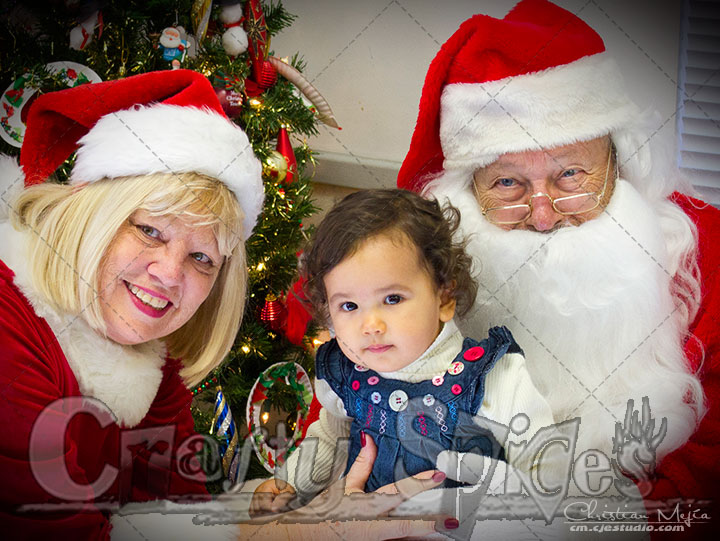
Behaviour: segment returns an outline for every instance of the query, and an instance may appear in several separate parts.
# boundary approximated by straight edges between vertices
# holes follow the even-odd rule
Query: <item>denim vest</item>
[[[368,492],[395,481],[434,468],[438,454],[444,450],[471,452],[504,460],[504,450],[489,431],[478,426],[472,420],[482,403],[485,392],[485,376],[505,353],[523,353],[506,327],[495,327],[489,330],[489,337],[479,342],[466,337],[458,355],[449,362],[446,372],[429,380],[413,383],[384,378],[375,371],[356,365],[343,354],[335,338],[318,348],[316,359],[316,377],[325,380],[342,400],[348,416],[353,418],[350,433],[350,445],[346,474],[361,449],[360,431],[370,434],[378,446],[378,454],[365,488]],[[459,486],[455,482],[447,480],[445,486]]]

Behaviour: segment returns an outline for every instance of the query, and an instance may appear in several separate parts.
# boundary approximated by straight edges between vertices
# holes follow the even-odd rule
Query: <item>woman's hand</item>
[[[304,507],[283,514],[264,517],[240,526],[241,537],[257,539],[286,539],[294,541],[349,540],[375,540],[425,536],[446,529],[458,528],[457,519],[450,517],[435,517],[436,520],[416,520],[388,518],[388,513],[404,501],[425,490],[439,486],[445,480],[445,474],[437,471],[427,471],[385,486],[372,493],[364,493],[364,488],[377,454],[377,448],[371,437],[366,437],[366,442],[345,478],[333,484]]]

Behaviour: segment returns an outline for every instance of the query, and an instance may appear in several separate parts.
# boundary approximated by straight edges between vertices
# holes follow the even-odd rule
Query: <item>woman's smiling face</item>
[[[153,216],[148,211],[137,210],[118,231],[102,261],[99,276],[99,295],[107,336],[114,341],[126,345],[138,344],[167,336],[181,327],[191,318],[210,293],[224,260],[219,251],[213,228],[208,225],[196,226],[175,216]]]

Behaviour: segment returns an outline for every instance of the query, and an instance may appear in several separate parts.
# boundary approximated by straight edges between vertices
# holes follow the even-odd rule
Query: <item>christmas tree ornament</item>
[[[266,60],[262,62],[262,66],[258,81],[258,85],[263,89],[267,89],[271,87],[276,83],[278,74],[277,71],[271,63]]]
[[[248,40],[247,35],[241,26],[234,26],[225,31],[222,36],[222,44],[225,51],[229,56],[237,56],[248,50]]]
[[[41,83],[38,77],[30,73],[26,73],[15,80],[5,91],[0,99],[1,108],[0,113],[0,137],[12,146],[21,147],[25,131],[25,120],[29,109],[28,105],[32,103],[37,96]],[[58,75],[66,82],[69,87],[73,87],[83,84],[101,82],[101,78],[92,70],[86,66],[74,62],[62,61],[49,63],[45,67],[50,74]]]
[[[286,126],[282,124],[278,135],[276,149],[285,159],[287,164],[287,170],[284,181],[287,184],[292,183],[297,174],[297,161],[292,146]]]
[[[211,13],[212,11],[212,0],[194,0],[191,10],[191,18],[196,39],[198,46],[203,40],[207,31]]]
[[[265,400],[260,409],[260,425],[264,433],[268,434],[267,445],[276,451],[286,448],[289,444],[288,434],[292,434],[295,430],[296,412],[289,413],[282,410],[276,405],[272,404],[270,400]]]
[[[169,62],[176,59],[182,62],[185,58],[188,42],[182,38],[179,28],[173,27],[168,27],[163,30],[159,40],[159,47],[162,51],[163,59]]]
[[[268,34],[265,19],[260,0],[246,0],[245,5],[245,15],[244,28],[247,34],[248,40],[248,52],[252,70],[252,77],[255,82],[259,84],[262,78],[263,72],[263,67],[269,44]]]
[[[297,70],[292,66],[273,56],[269,56],[267,60],[270,63],[276,68],[277,72],[297,87],[317,109],[318,119],[322,122],[334,128],[341,129],[338,124],[328,103],[315,87]]]
[[[276,150],[272,150],[268,155],[263,162],[262,166],[264,176],[271,179],[276,182],[281,182],[285,179],[288,169],[288,164],[283,155]]]
[[[292,343],[298,346],[302,344],[309,324],[312,318],[307,308],[308,302],[303,290],[304,280],[301,276],[293,285],[286,295],[285,304],[288,314],[286,319],[285,332],[286,338]]]
[[[260,71],[259,82],[249,78],[245,80],[245,92],[250,97],[254,97],[258,96],[274,85],[277,80],[277,71],[271,63],[265,60],[262,64]]]
[[[102,14],[99,10],[96,10],[76,26],[71,29],[69,38],[70,42],[69,44],[71,49],[78,50],[83,50],[88,44],[92,42],[95,29],[97,26],[99,29],[98,38],[102,36],[103,25]]]
[[[313,392],[309,377],[301,365],[292,362],[275,363],[264,371],[257,379],[250,393],[246,408],[249,436],[259,460],[268,471],[273,473],[276,466],[284,464],[288,456],[295,450],[302,440],[302,434],[313,397]],[[285,419],[286,425],[292,426],[294,421],[295,428],[290,437],[282,438],[284,445],[277,438],[272,442],[277,448],[271,446],[270,436],[263,420],[263,414],[270,412],[264,405],[267,398],[267,391],[282,381],[293,390],[296,398],[296,411],[292,413]]]
[[[231,467],[233,460],[238,452],[238,432],[229,406],[223,393],[221,386],[217,386],[212,425],[210,429],[210,435],[214,431],[220,440],[219,451],[224,475],[234,484],[237,477],[237,470],[233,471]]]
[[[214,88],[223,110],[228,117],[232,119],[240,116],[242,112],[242,108],[244,97],[242,93],[231,89],[219,88]]]
[[[225,4],[221,8],[219,16],[225,30],[222,36],[222,42],[223,48],[229,56],[237,56],[248,50],[248,36],[242,26],[244,20],[243,15],[243,8],[240,2],[233,2],[235,3]]]
[[[260,312],[260,320],[267,329],[278,332],[282,329],[286,321],[287,315],[287,310],[282,301],[277,296],[270,292],[266,297],[265,302]]]
[[[180,34],[181,41],[186,41],[186,56],[189,58],[193,58],[197,57],[198,47],[196,38],[192,34],[188,34],[182,26],[177,26],[178,31]]]

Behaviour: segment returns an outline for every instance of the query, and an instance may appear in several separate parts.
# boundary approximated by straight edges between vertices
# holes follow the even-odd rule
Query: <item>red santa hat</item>
[[[577,16],[545,0],[522,0],[502,20],[479,14],[466,21],[443,46],[429,67],[421,96],[418,119],[409,150],[398,175],[398,187],[419,191],[434,175],[445,169],[474,169],[492,163],[502,154],[556,147],[609,134],[623,127],[637,112],[637,108],[626,96],[617,64],[605,53],[604,43],[598,34]]]
[[[70,178],[71,183],[92,182],[102,179],[164,172],[171,173],[197,172],[221,180],[235,195],[244,213],[243,232],[245,239],[250,235],[262,208],[264,196],[260,165],[245,133],[225,116],[210,82],[200,73],[188,70],[169,70],[148,73],[113,81],[85,85],[40,96],[30,108],[20,158],[26,186],[44,182],[76,149],[77,154]]]

